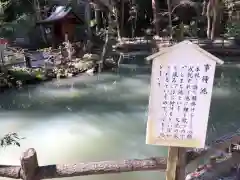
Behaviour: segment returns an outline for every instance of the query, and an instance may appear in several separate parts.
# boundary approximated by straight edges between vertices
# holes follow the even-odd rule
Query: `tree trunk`
[[[98,4],[95,4],[95,12],[96,26],[96,32],[98,33],[100,31],[101,27],[101,12],[100,8]]]
[[[172,13],[171,6],[171,1],[169,0],[167,0],[168,10],[169,24],[169,35],[171,40],[173,35],[172,28],[172,21],[171,17]]]
[[[117,28],[117,32],[118,40],[121,40],[120,29],[120,17],[119,19],[120,15],[120,12],[118,4],[118,1],[114,0],[113,1],[113,12],[116,19],[114,20],[116,20]]]
[[[159,36],[160,35],[159,20],[159,8],[158,4],[159,6],[158,0],[152,0],[152,6],[153,12],[153,16],[155,27],[156,35]]]
[[[90,24],[91,18],[91,12],[90,14],[91,10],[91,9],[89,1],[86,1],[85,10],[85,20],[87,32],[88,38],[91,39],[92,35]]]
[[[100,61],[98,68],[99,68],[98,70],[99,74],[102,70],[103,68],[104,61],[106,58],[107,51],[109,42],[109,32],[112,31],[112,26],[111,28],[112,20],[110,13],[109,12],[108,19],[108,27],[105,33],[106,33],[105,39],[105,43],[103,47]]]
[[[121,2],[121,19],[120,32],[121,38],[123,36],[124,26],[124,20],[125,16],[124,18],[125,11],[124,13],[124,7],[125,5],[123,0]]]
[[[38,0],[34,0],[33,7],[34,5],[33,9],[34,7],[36,21],[40,21],[42,19],[41,16],[41,12],[40,5]],[[46,42],[47,44],[46,34],[42,25],[39,25],[42,38],[45,44]]]
[[[0,73],[5,73],[6,71],[5,65],[4,54],[4,48],[5,50],[4,45],[0,45],[0,57],[1,61],[0,66]]]

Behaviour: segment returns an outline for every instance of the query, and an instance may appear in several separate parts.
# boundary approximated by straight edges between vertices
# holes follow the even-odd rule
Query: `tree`
[[[158,37],[160,32],[159,21],[159,9],[158,0],[152,0],[152,4],[153,14],[155,27],[156,33],[156,34]]]
[[[217,32],[219,27],[216,27],[220,25],[220,21],[222,17],[222,13],[224,5],[225,4],[221,1],[223,0],[204,0],[203,4],[203,8],[202,15],[205,15],[207,18],[207,37],[212,40],[215,38],[216,32],[216,30]]]
[[[25,139],[20,137],[19,137],[17,133],[10,133],[6,134],[3,138],[0,138],[0,147],[5,147],[11,145],[15,145],[19,147],[20,147],[20,143],[18,142],[22,139]]]
[[[1,2],[1,6],[3,11],[2,15],[3,15],[2,19],[6,22],[10,22],[16,19],[22,15],[23,14],[33,13],[32,3],[31,5],[30,1],[26,1],[12,0],[2,0]]]

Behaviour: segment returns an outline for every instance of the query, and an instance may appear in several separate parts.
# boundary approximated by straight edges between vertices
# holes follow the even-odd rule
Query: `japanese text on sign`
[[[164,70],[160,64],[159,71],[159,77],[156,78],[159,88],[162,86],[164,94],[163,95],[163,99],[160,105],[163,111],[159,118],[159,128],[158,126],[159,137],[163,138],[186,139],[192,139],[193,137],[192,121],[193,121],[195,115],[195,111],[197,104],[197,98],[200,98],[208,93],[207,84],[209,79],[208,72],[212,66],[208,64],[202,65],[181,65],[183,66],[175,65],[168,65]],[[161,83],[160,79],[164,79]]]

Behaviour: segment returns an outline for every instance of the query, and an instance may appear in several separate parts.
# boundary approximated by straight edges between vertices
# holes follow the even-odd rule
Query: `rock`
[[[83,57],[84,60],[87,59],[89,60],[100,61],[100,56],[96,54],[85,54]]]
[[[203,180],[201,179],[208,180],[216,180],[224,175],[231,174],[232,168],[233,166],[234,168],[235,164],[239,162],[240,155],[236,154],[233,156],[230,154],[229,154],[224,157],[219,158],[218,157],[216,162],[215,163],[215,157],[212,159],[210,159],[210,163],[208,164],[206,164],[198,168],[198,169],[191,173],[186,176],[185,180]],[[211,161],[213,161],[214,159],[214,162]]]
[[[71,73],[67,73],[67,77],[73,77],[73,74]]]
[[[78,63],[74,63],[74,67],[78,69],[81,69],[83,65],[83,62],[76,62]]]
[[[92,68],[88,70],[87,69],[86,74],[87,74],[91,76],[95,75],[94,74],[94,68]]]
[[[191,180],[192,179],[192,175],[190,174],[188,174],[185,179],[186,180]]]
[[[85,71],[93,67],[94,66],[94,62],[93,61],[89,61],[85,62],[80,61],[80,62],[75,63],[72,65],[80,71]]]

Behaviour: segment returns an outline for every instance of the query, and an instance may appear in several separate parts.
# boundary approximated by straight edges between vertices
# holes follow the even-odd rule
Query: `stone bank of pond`
[[[15,87],[21,87],[27,84],[36,84],[44,81],[48,81],[57,78],[57,79],[64,78],[70,78],[74,76],[81,75],[85,73],[92,75],[98,70],[98,66],[100,57],[95,54],[86,54],[81,58],[77,58],[73,61],[65,62],[61,62],[57,64],[53,64],[53,63],[48,66],[47,65],[33,68],[29,68],[25,67],[25,62],[20,66],[5,67],[0,75],[0,90],[8,89]],[[112,60],[106,60],[102,69],[105,70],[115,67],[116,63]],[[45,59],[40,59],[39,62],[43,63]]]
[[[114,160],[133,158],[139,158],[151,156],[163,156],[167,155],[167,148],[152,146],[145,144],[145,135],[150,77],[149,72],[140,72],[143,70],[134,67],[135,71],[121,71],[118,73],[106,73],[96,76],[82,76],[69,79],[63,79],[59,81],[48,82],[38,85],[32,85],[18,91],[12,90],[0,94],[0,118],[1,122],[0,131],[0,137],[9,132],[16,132],[27,138],[21,142],[21,148],[11,147],[0,150],[0,164],[19,164],[19,158],[22,151],[30,147],[34,147],[37,151],[40,165],[62,163],[71,163],[83,161]],[[215,85],[213,91],[211,111],[208,130],[208,142],[217,137],[227,132],[236,130],[240,124],[238,120],[240,113],[240,85],[238,81],[240,74],[239,68],[236,65],[231,67],[218,68],[216,74]],[[156,171],[142,172],[80,177],[68,178],[71,179],[110,180],[114,179],[119,180],[146,180],[165,179],[164,174]],[[6,178],[0,178],[2,180]]]

